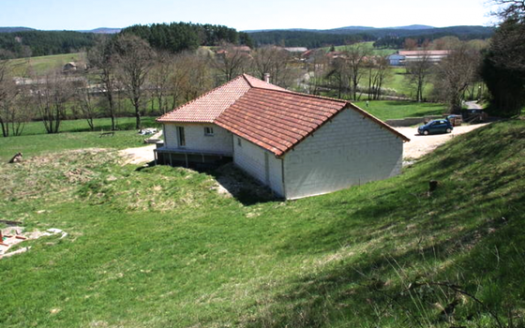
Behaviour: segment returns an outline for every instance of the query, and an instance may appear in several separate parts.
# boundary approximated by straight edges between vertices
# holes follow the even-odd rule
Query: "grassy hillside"
[[[179,168],[156,167],[139,170],[132,166],[120,166],[114,152],[69,152],[32,158],[20,165],[0,164],[0,219],[21,220],[28,229],[60,228],[70,233],[67,238],[49,237],[26,243],[33,247],[28,253],[0,260],[0,274],[2,278],[2,305],[0,309],[0,327],[412,327],[493,327],[523,321],[524,305],[525,229],[523,223],[525,207],[525,122],[516,120],[493,124],[460,137],[406,169],[402,176],[327,195],[290,202],[270,201],[251,204],[216,194],[213,176]],[[431,178],[439,181],[438,190],[428,194],[428,182]]]
[[[376,56],[387,56],[392,54],[396,52],[398,50],[396,49],[376,48],[374,47],[374,43],[375,42],[372,41],[368,42],[362,42],[352,45],[346,45],[336,46],[334,47],[336,51],[343,51],[349,48],[353,48],[358,46],[367,48]],[[324,47],[320,49],[322,49],[328,52],[329,51],[331,47]]]
[[[43,75],[46,73],[55,69],[61,69],[66,63],[71,62],[75,62],[81,59],[82,53],[72,53],[70,54],[64,54],[44,56],[35,57],[31,57],[29,60],[24,58],[10,60],[14,68],[13,75],[21,77],[28,77],[30,67],[36,75]]]
[[[410,117],[422,117],[432,115],[441,115],[446,112],[446,106],[442,104],[430,103],[423,103],[400,101],[369,101],[368,108],[366,105],[366,101],[359,101],[354,104],[375,116],[383,120],[396,119],[400,119]]]

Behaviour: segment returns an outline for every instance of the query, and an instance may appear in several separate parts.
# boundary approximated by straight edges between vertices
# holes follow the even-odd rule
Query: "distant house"
[[[216,54],[221,55],[227,54],[229,51],[238,52],[245,54],[250,54],[251,52],[251,48],[247,46],[231,46],[233,47],[226,48],[222,48],[216,51]]]
[[[294,53],[301,53],[301,54],[309,50],[305,47],[285,47],[284,49],[289,52]]]
[[[75,62],[67,62],[63,67],[63,71],[68,72],[73,72],[77,70],[77,66]]]
[[[411,62],[417,62],[427,60],[433,63],[438,63],[449,55],[451,51],[445,50],[417,50],[415,51],[399,51],[395,54],[388,56],[389,61],[391,66],[404,66]]]
[[[405,56],[404,56],[397,53],[388,56],[388,59],[391,66],[402,66],[403,62],[404,64]]]
[[[155,150],[155,160],[168,164],[188,166],[198,166],[232,159],[235,165],[270,188],[278,195],[286,199],[293,199],[327,193],[375,180],[383,179],[399,174],[402,163],[403,143],[408,139],[386,124],[347,101],[321,97],[292,92],[245,74],[156,119],[163,124],[165,145]]]

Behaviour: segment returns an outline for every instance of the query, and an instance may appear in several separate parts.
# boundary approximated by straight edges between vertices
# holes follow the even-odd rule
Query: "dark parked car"
[[[418,134],[425,135],[437,133],[450,133],[453,129],[453,127],[449,120],[445,119],[440,119],[438,120],[433,120],[424,125],[418,127]]]

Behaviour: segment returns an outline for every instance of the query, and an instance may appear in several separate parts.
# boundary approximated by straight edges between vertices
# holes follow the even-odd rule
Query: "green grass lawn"
[[[61,228],[70,234],[65,238],[49,237],[25,243],[33,248],[27,253],[0,260],[2,303],[0,310],[0,327],[388,327],[495,327],[496,319],[506,324],[511,316],[515,322],[522,322],[525,309],[523,276],[525,264],[525,228],[523,224],[525,179],[525,121],[515,120],[493,124],[458,137],[406,169],[401,176],[322,196],[286,202],[276,200],[248,205],[215,192],[213,176],[179,168],[155,167],[138,170],[133,166],[121,166],[114,152],[63,152],[31,158],[18,165],[0,164],[0,219],[23,221],[27,229]],[[430,179],[439,180],[439,188],[431,195],[427,191]],[[41,141],[41,153],[55,150],[54,143]],[[54,136],[57,143],[66,142],[69,133]]]
[[[65,120],[61,122],[60,128],[60,132],[86,132],[90,131],[89,125],[85,119],[79,119],[77,120]],[[38,121],[25,124],[22,135],[28,135],[45,134],[46,132],[43,122]],[[136,121],[135,117],[123,117],[115,119],[118,130],[134,130]],[[111,130],[111,120],[107,118],[94,119],[95,131],[107,131]],[[151,127],[160,127],[160,125],[155,122],[156,117],[141,117],[141,124],[144,128]]]
[[[57,69],[61,69],[66,63],[71,62],[76,62],[81,58],[82,54],[80,53],[72,53],[68,54],[64,54],[44,56],[32,57],[29,60],[24,58],[10,60],[10,62],[13,66],[13,75],[23,77],[29,77],[28,73],[28,69],[31,67],[35,75],[43,75],[52,70]]]
[[[373,115],[383,120],[394,119],[400,119],[410,117],[422,117],[432,115],[441,115],[446,112],[446,108],[444,104],[428,103],[423,103],[399,101],[369,101],[369,107],[366,106],[366,101],[357,101],[355,104]]]
[[[360,46],[364,46],[370,49],[374,55],[379,56],[385,56],[390,55],[396,52],[398,50],[396,49],[376,48],[375,49],[373,45],[374,43],[375,42],[372,41],[368,42],[363,42],[352,45],[348,45],[336,46],[334,47],[336,51],[343,51],[349,48],[354,47],[358,45]],[[328,52],[329,51],[331,47],[324,47],[320,49],[322,49]]]
[[[408,97],[413,97],[415,91],[413,87],[409,83],[406,73],[406,68],[402,67],[392,67],[392,76],[385,81],[384,87],[390,89],[394,89],[400,95],[404,95]],[[429,75],[428,82],[425,86],[423,92],[423,97],[428,99],[433,91],[434,86],[432,82],[432,77],[433,76]]]
[[[143,140],[147,137],[138,135],[136,131],[117,131],[114,136],[100,136],[100,132],[84,132],[52,134],[39,134],[5,138],[0,138],[0,161],[5,162],[18,152],[22,152],[24,157],[29,157],[42,154],[46,154],[50,152],[57,152],[65,150],[88,148],[113,148],[120,149],[143,146]]]
[[[109,131],[111,127],[110,123],[110,119],[95,119],[95,131],[91,132],[87,123],[85,120],[69,120],[63,121],[60,129],[62,132],[58,134],[46,134],[44,127],[42,122],[31,122],[26,124],[22,136],[4,138],[0,138],[0,161],[4,162],[9,160],[15,153],[22,152],[24,156],[31,156],[65,150],[88,148],[113,148],[120,149],[132,147],[139,147],[143,145],[143,140],[148,137],[136,134],[134,118],[118,118],[118,123],[119,131],[116,131],[114,136],[101,136],[101,131]],[[145,127],[161,127],[155,121],[155,117],[142,117],[142,125]]]

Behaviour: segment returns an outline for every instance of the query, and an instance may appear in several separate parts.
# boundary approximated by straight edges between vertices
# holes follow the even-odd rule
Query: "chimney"
[[[264,76],[264,80],[266,83],[270,83],[270,75],[269,73],[265,73]]]

